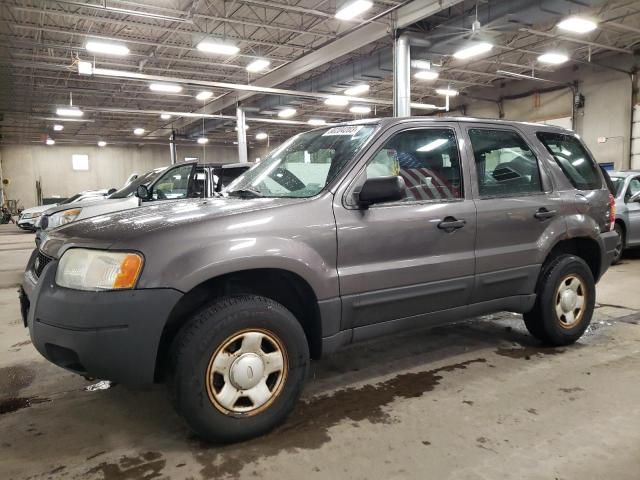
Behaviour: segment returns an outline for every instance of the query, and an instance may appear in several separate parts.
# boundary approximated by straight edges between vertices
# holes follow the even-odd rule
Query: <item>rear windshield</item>
[[[548,132],[538,132],[537,137],[545,146],[549,152],[554,158],[574,187],[579,190],[593,190],[602,188],[602,182],[598,167],[588,153],[579,140],[574,136],[565,134]]]

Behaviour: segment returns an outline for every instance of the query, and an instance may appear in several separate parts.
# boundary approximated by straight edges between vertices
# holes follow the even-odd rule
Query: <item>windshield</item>
[[[624,178],[622,177],[615,177],[611,176],[610,178],[615,189],[615,196],[619,195],[624,184]]]
[[[117,199],[126,198],[132,196],[137,190],[138,186],[143,185],[148,186],[155,177],[162,173],[162,171],[153,171],[153,170],[141,176],[136,179],[121,189],[115,192],[108,197],[110,199]]]
[[[268,154],[266,158],[256,166],[239,177],[225,189],[225,193],[238,196],[306,198],[318,194],[342,169],[351,159],[375,129],[375,125],[352,125],[315,130],[294,136]]]

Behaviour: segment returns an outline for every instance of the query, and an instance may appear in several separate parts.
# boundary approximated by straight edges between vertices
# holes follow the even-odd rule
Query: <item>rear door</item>
[[[464,125],[468,151],[475,164],[472,169],[474,195],[477,211],[476,264],[476,281],[472,297],[472,304],[495,299],[533,293],[544,254],[545,237],[554,231],[564,231],[563,213],[566,207],[560,195],[554,192],[550,180],[535,150],[520,130],[506,125],[471,123]]]
[[[473,284],[476,223],[475,207],[467,186],[469,179],[464,167],[458,145],[459,132],[454,124],[433,123],[428,126],[412,128],[401,126],[381,140],[367,160],[360,163],[358,172],[346,188],[337,192],[334,203],[338,242],[338,269],[343,307],[343,329],[356,327],[355,338],[359,338],[358,328],[399,319],[406,319],[402,325],[413,326],[427,320],[421,315],[468,305]],[[377,204],[364,209],[358,207],[353,198],[368,178],[400,175],[406,183],[406,198],[401,201]]]

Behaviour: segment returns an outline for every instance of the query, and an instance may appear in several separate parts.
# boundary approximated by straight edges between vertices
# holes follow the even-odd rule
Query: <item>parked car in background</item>
[[[238,441],[265,433],[284,420],[301,393],[311,360],[355,341],[503,310],[522,313],[527,330],[546,345],[568,345],[582,337],[594,312],[596,283],[608,268],[615,250],[613,203],[601,173],[584,144],[573,132],[551,126],[486,120],[409,117],[362,121],[303,132],[274,149],[263,161],[234,180],[218,198],[167,202],[69,224],[52,231],[27,264],[21,294],[23,318],[36,349],[50,361],[76,373],[129,385],[166,381],[173,405],[199,435],[211,441]],[[143,191],[168,198],[189,188],[173,176]]]
[[[610,172],[610,177],[615,188],[616,214],[616,219],[615,230],[618,235],[618,242],[613,263],[618,263],[625,249],[640,246],[640,171],[618,171],[616,172]]]
[[[78,203],[70,207],[66,205],[59,205],[45,211],[40,222],[40,230],[45,232],[61,225],[88,218],[138,207],[152,202],[190,198],[203,198],[213,196],[222,189],[224,184],[229,182],[254,165],[250,163],[226,164],[199,164],[195,162],[185,162],[174,166],[157,168],[137,178],[123,188],[115,192],[101,202],[86,202]]]
[[[52,205],[50,204],[31,208],[23,210],[19,216],[17,224],[21,229],[31,231],[36,231],[38,227],[41,217],[47,210],[58,207],[69,208],[68,205],[83,202],[91,202],[100,200],[105,198],[112,191],[104,190],[87,190],[74,195],[57,204]]]

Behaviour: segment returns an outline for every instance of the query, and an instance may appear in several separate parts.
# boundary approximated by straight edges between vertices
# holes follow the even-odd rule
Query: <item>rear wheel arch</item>
[[[186,293],[174,307],[164,327],[157,354],[155,376],[156,380],[162,379],[167,367],[166,362],[170,345],[180,330],[192,316],[217,299],[224,297],[243,295],[258,295],[275,301],[287,308],[296,318],[304,330],[312,358],[319,358],[322,350],[322,327],[317,297],[309,283],[297,274],[287,270],[274,268],[261,268],[259,269],[241,270],[211,278],[201,283]]]
[[[620,226],[622,228],[624,235],[625,240],[626,240],[627,228],[626,224],[624,221],[624,220],[618,218],[618,219],[615,220],[615,224]]]
[[[545,258],[541,272],[544,271],[545,266],[548,265],[560,256],[564,254],[571,254],[583,259],[587,264],[596,280],[600,278],[601,262],[601,258],[602,254],[598,242],[592,238],[586,237],[575,237],[568,239],[562,240],[556,243]]]

